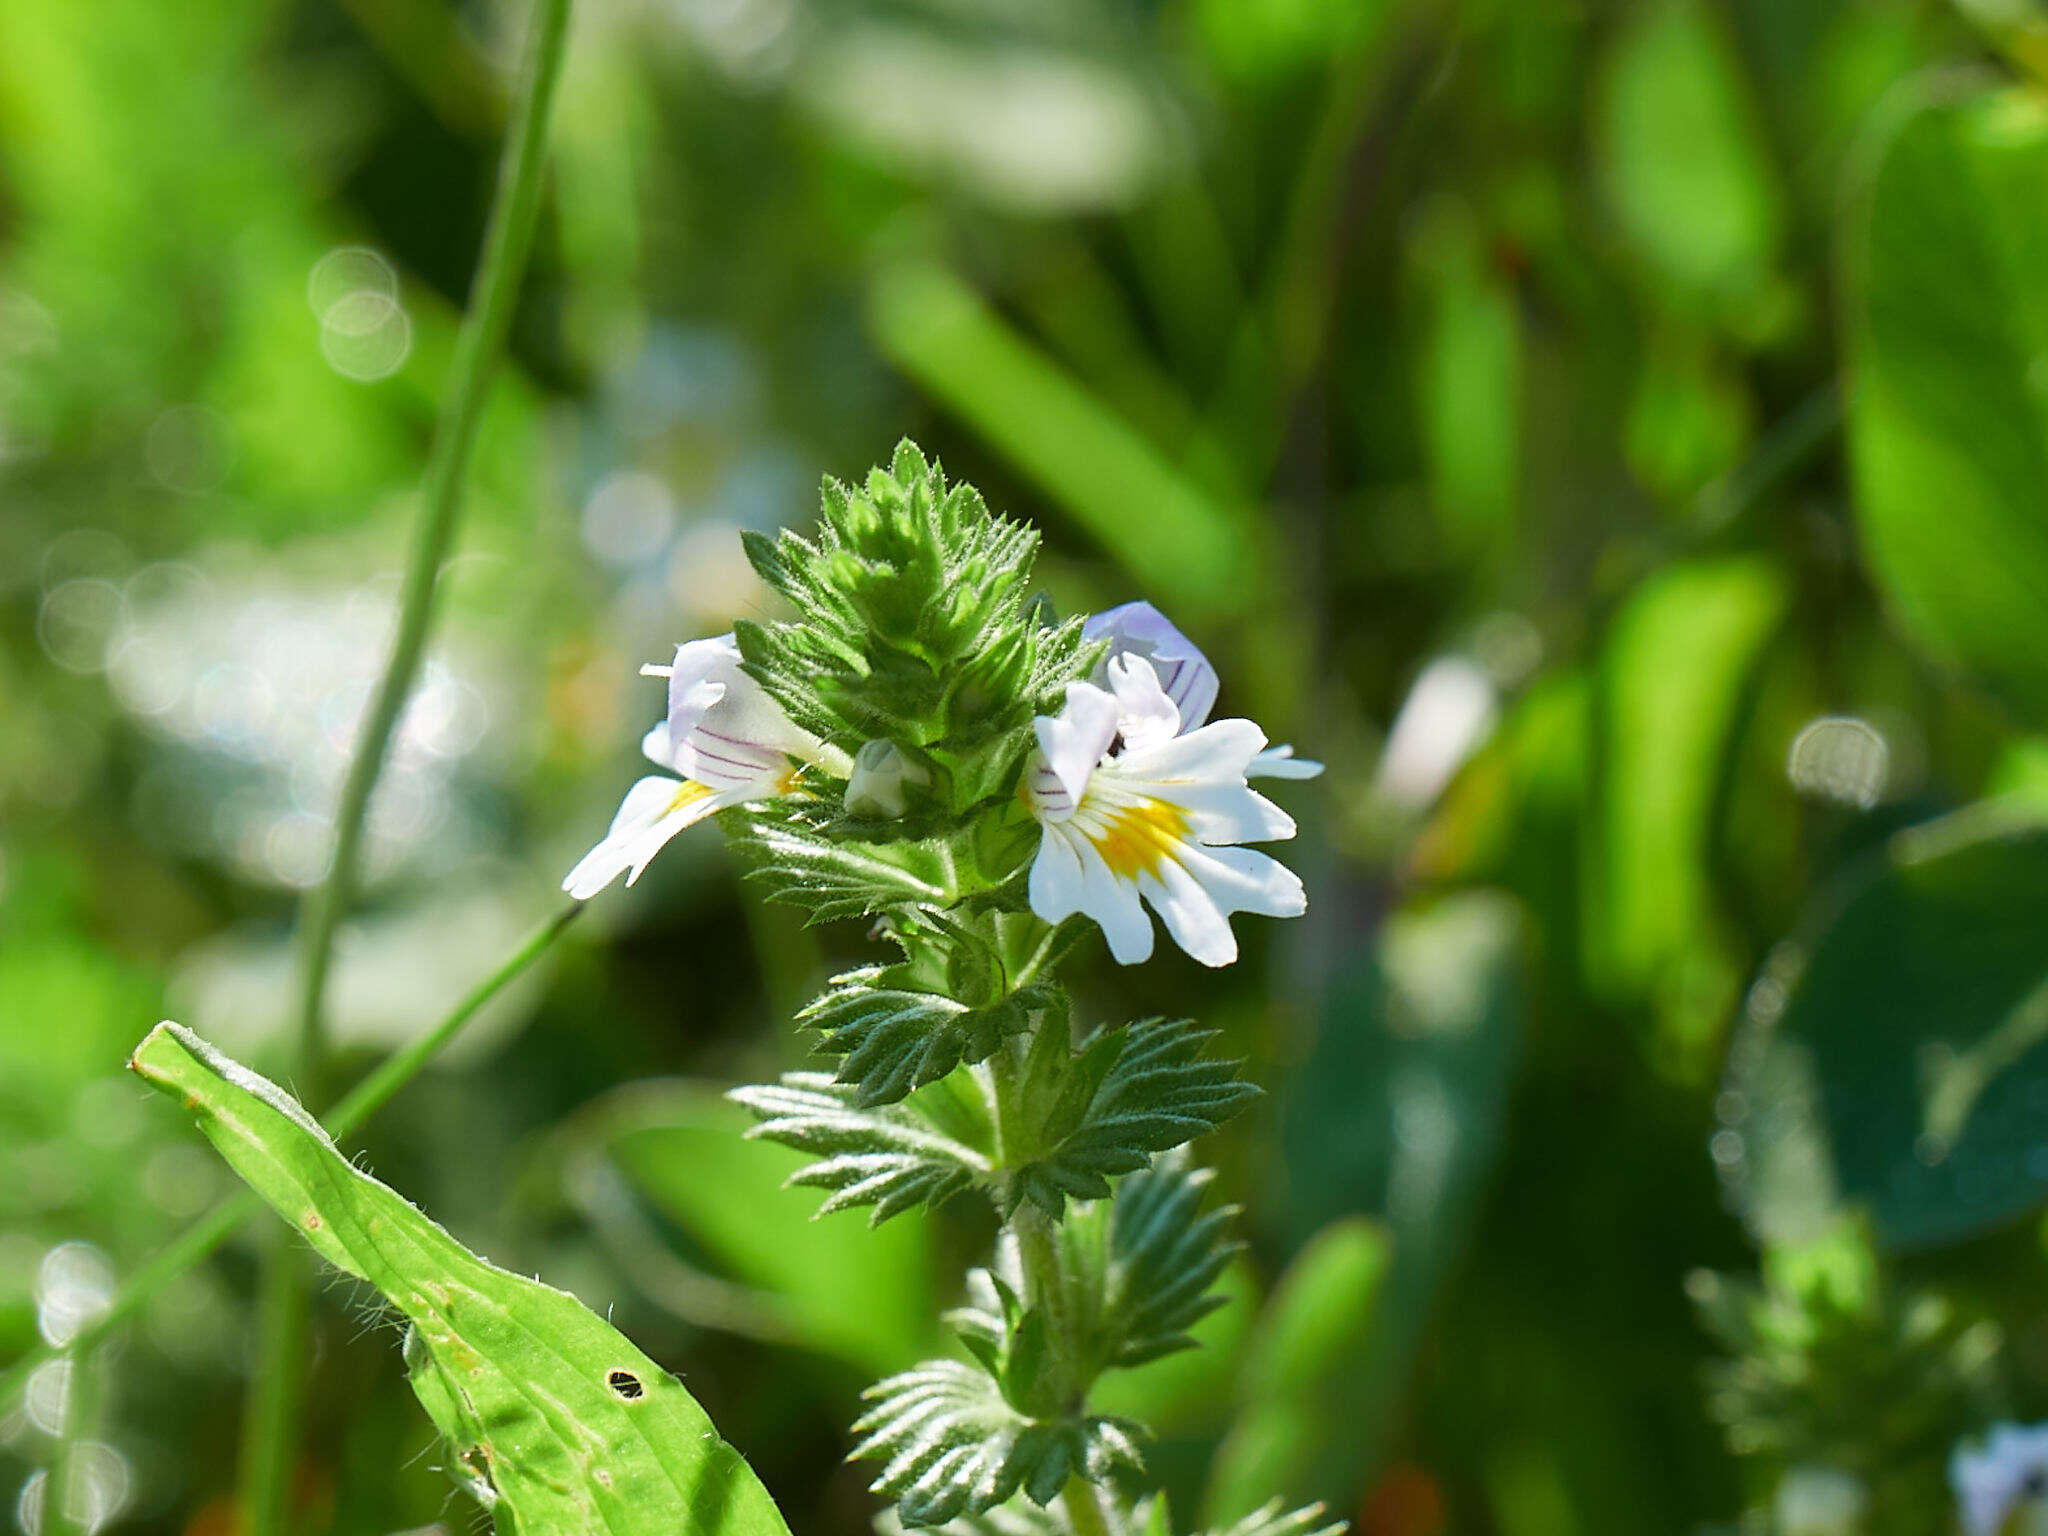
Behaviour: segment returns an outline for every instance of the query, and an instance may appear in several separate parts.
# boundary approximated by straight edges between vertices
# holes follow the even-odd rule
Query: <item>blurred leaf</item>
[[[2048,848],[2048,827],[2025,807],[1983,804],[1896,835],[1816,915],[1810,937],[1784,949],[1753,988],[1745,1031],[1729,1060],[1726,1126],[1716,1158],[1749,1225],[1772,1242],[1809,1242],[1840,1202],[1868,1206],[1887,1245],[1910,1249],[1960,1240],[2034,1207],[2048,1191]]]
[[[1642,583],[1615,617],[1603,655],[1595,710],[1597,810],[1590,846],[1587,972],[1597,985],[1613,995],[1637,996],[1675,974],[1673,968],[1711,938],[1710,857],[1715,805],[1742,702],[1764,648],[1784,616],[1789,598],[1786,581],[1774,564],[1751,556],[1673,566]]]
[[[780,1312],[799,1338],[866,1371],[895,1370],[926,1348],[936,1330],[930,1234],[922,1212],[909,1212],[876,1230],[850,1211],[818,1216],[816,1193],[785,1184],[810,1158],[788,1148],[744,1137],[753,1117],[708,1085],[657,1080],[632,1085],[602,1099],[584,1114],[612,1161],[657,1209],[715,1257],[722,1269],[778,1299]]]
[[[2048,98],[2014,90],[1911,114],[1890,140],[1845,247],[1850,252],[1851,444],[1860,525],[1870,569],[1904,627],[1936,656],[1969,669],[2037,721],[2048,713],[2048,526],[2040,489],[2048,482],[2048,405],[2042,359],[2048,352]]]
[[[1295,75],[1361,43],[1381,25],[1389,6],[1386,0],[1201,0],[1193,9],[1203,46],[1223,74],[1261,84]]]
[[[1784,211],[1738,61],[1716,10],[1699,0],[1647,0],[1626,9],[1627,21],[1608,60],[1594,124],[1606,190],[1626,234],[1683,307],[1714,312],[1748,296],[1767,276],[1779,243]]]
[[[1348,1382],[1369,1341],[1392,1252],[1384,1228],[1362,1217],[1346,1217],[1325,1227],[1297,1254],[1257,1320],[1240,1371],[1242,1405],[1238,1419],[1217,1454],[1207,1491],[1206,1512],[1212,1523],[1258,1509],[1276,1487],[1295,1487],[1307,1478],[1316,1447],[1328,1434],[1316,1426],[1344,1409]]]
[[[1390,918],[1377,946],[1356,953],[1328,982],[1319,1036],[1282,1091],[1282,1140],[1288,1176],[1284,1205],[1291,1230],[1303,1239],[1360,1213],[1376,1212],[1393,1253],[1368,1329],[1318,1377],[1329,1389],[1320,1411],[1281,1424],[1281,1433],[1248,1431],[1232,1454],[1233,1497],[1320,1499],[1346,1509],[1380,1461],[1414,1348],[1435,1295],[1469,1230],[1501,1137],[1503,1105],[1520,1044],[1526,987],[1521,956],[1524,922],[1520,905],[1497,891],[1466,891]],[[1304,1284],[1304,1314],[1276,1327],[1267,1369],[1273,1382],[1290,1382],[1313,1324],[1337,1328],[1336,1315],[1308,1302],[1351,1275],[1361,1295],[1372,1263],[1363,1229],[1345,1227]],[[1289,1479],[1258,1492],[1238,1481],[1263,1466]]]
[[[1712,345],[1704,337],[1661,334],[1648,338],[1624,425],[1624,454],[1635,479],[1668,507],[1684,506],[1716,478],[1736,468],[1751,437],[1752,404],[1740,374],[1714,355]]]
[[[1428,298],[1416,383],[1433,500],[1456,549],[1484,554],[1501,566],[1512,562],[1517,541],[1520,480],[1523,345],[1517,296],[1512,284],[1492,265],[1482,233],[1467,206],[1448,199],[1432,208],[1417,233],[1413,253]]]
[[[411,1323],[405,1352],[416,1393],[457,1454],[470,1489],[494,1512],[500,1530],[619,1536],[635,1532],[788,1536],[774,1504],[740,1456],[722,1441],[683,1385],[569,1295],[495,1268],[472,1254],[393,1191],[354,1168],[296,1102],[175,1024],[161,1024],[139,1046],[130,1065],[152,1085],[181,1099],[225,1158],[328,1262],[370,1283]]]
[[[1261,561],[1247,522],[1237,511],[1218,505],[1151,446],[985,305],[958,276],[933,262],[903,260],[881,270],[870,294],[869,319],[882,348],[921,386],[1010,458],[1174,614],[1211,619],[1241,612],[1256,587]]]

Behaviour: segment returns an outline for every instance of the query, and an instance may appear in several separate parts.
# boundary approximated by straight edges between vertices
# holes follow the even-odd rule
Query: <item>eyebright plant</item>
[[[1199,649],[1149,604],[1133,603],[1083,621],[1050,622],[1028,586],[1037,541],[906,443],[857,490],[828,480],[816,535],[748,536],[747,557],[791,615],[680,646],[671,662],[643,669],[668,679],[667,712],[642,745],[666,773],[632,785],[608,834],[564,881],[579,899],[637,875],[675,833],[717,815],[776,900],[803,907],[811,922],[862,918],[895,957],[839,975],[800,1015],[836,1067],[734,1092],[760,1120],[752,1132],[814,1155],[794,1180],[827,1191],[821,1210],[869,1205],[874,1221],[974,1191],[1003,1222],[995,1251],[948,1320],[962,1348],[871,1387],[854,1455],[880,1464],[875,1483],[903,1527],[974,1521],[1012,1500],[1002,1527],[1087,1535],[1155,1528],[1153,1505],[1130,1503],[1112,1475],[1142,1468],[1144,1429],[1090,1407],[1100,1377],[1190,1346],[1190,1328],[1220,1302],[1211,1289],[1234,1252],[1230,1209],[1204,1206],[1208,1178],[1180,1149],[1239,1110],[1256,1092],[1205,1050],[1212,1036],[1184,1020],[1083,1026],[1057,978],[1058,966],[1093,925],[1124,965],[1150,957],[1156,915],[1176,944],[1210,967],[1236,959],[1232,914],[1300,915],[1302,883],[1277,860],[1243,845],[1292,837],[1294,821],[1247,782],[1319,773],[1244,719],[1210,720],[1219,678]],[[1293,1536],[1317,1525],[1316,1513],[1273,1510],[1256,1529]]]

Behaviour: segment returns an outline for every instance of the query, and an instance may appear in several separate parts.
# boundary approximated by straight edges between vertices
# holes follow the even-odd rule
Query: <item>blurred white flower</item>
[[[1823,1465],[1799,1465],[1788,1470],[1778,1485],[1773,1505],[1776,1536],[1856,1536],[1869,1509],[1869,1493],[1861,1481],[1850,1473]]]
[[[2022,1426],[2007,1423],[1994,1426],[1981,1446],[1958,1445],[1950,1456],[1949,1475],[1965,1536],[2004,1536],[2013,1517],[2023,1515],[2026,1522],[2017,1527],[2023,1534],[2048,1529],[2048,1425]]]

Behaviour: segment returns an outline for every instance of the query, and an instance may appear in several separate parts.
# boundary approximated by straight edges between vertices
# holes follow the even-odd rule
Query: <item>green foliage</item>
[[[736,1089],[729,1096],[761,1118],[748,1133],[822,1156],[791,1175],[791,1182],[833,1190],[819,1213],[872,1204],[876,1223],[917,1206],[936,1205],[971,1186],[990,1169],[984,1152],[939,1130],[927,1110],[932,1091],[885,1107],[861,1107],[858,1088],[817,1073],[790,1073],[779,1084]],[[945,1093],[953,1085],[941,1083],[934,1092]]]
[[[1956,1242],[2039,1202],[2044,1188],[2038,1103],[2048,1076],[2048,998],[2043,995],[2043,956],[2048,953],[2048,831],[2032,810],[1991,802],[1898,834],[1854,871],[1815,915],[1807,940],[1786,945],[1751,994],[1749,1022],[1730,1064],[1735,1155],[1723,1168],[1754,1231],[1776,1241],[1805,1241],[1841,1201],[1870,1209],[1880,1239],[1898,1249]]]
[[[2048,591],[2048,526],[2040,514],[2040,487],[2048,476],[2048,418],[2037,364],[2048,341],[2048,291],[2041,282],[2048,227],[2038,190],[2048,173],[2048,109],[2034,90],[1992,91],[1906,113],[1884,145],[1847,253],[1854,385],[1850,417],[1858,512],[1873,575],[1905,625],[1939,657],[1972,670],[2037,724],[2048,717],[2048,645],[2043,645],[2043,593]]]
[[[747,555],[764,581],[796,608],[795,621],[740,622],[734,631],[748,668],[797,722],[827,740],[896,742],[933,771],[932,798],[955,816],[1006,787],[1029,745],[1032,717],[1056,711],[1066,682],[1082,671],[1079,621],[1044,630],[1027,620],[1028,580],[1037,535],[991,514],[971,486],[948,486],[943,473],[906,440],[886,470],[876,468],[858,490],[827,480],[822,522],[814,541],[792,532],[747,539]]]
[[[1022,1489],[1035,1503],[1048,1504],[1074,1475],[1104,1483],[1118,1467],[1142,1467],[1134,1426],[1086,1413],[1040,1421],[1016,1410],[996,1380],[977,1367],[959,1361],[934,1361],[876,1384],[867,1395],[874,1405],[853,1427],[864,1437],[851,1454],[856,1458],[888,1459],[873,1488],[896,1501],[896,1514],[905,1526],[933,1525],[992,1508]]]
[[[1018,1499],[978,1515],[959,1517],[937,1528],[942,1536],[1082,1536],[1067,1502],[1071,1494],[1044,1507]],[[1289,1510],[1276,1499],[1228,1526],[1203,1531],[1199,1536],[1334,1536],[1346,1529],[1343,1522],[1329,1522],[1321,1505]],[[1173,1536],[1165,1501],[1155,1495],[1127,1505],[1112,1499],[1101,1512],[1101,1521],[1109,1536]],[[887,1533],[895,1522],[883,1521],[880,1528]]]
[[[1949,1450],[1982,1417],[1990,1402],[1997,1329],[1965,1318],[1940,1294],[1895,1289],[1882,1277],[1867,1229],[1850,1218],[1803,1247],[1767,1249],[1763,1285],[1699,1271],[1688,1282],[1703,1323],[1731,1355],[1710,1371],[1708,1408],[1725,1429],[1730,1449],[1776,1475],[1805,1463],[1838,1469],[1858,1477],[1870,1493],[1871,1536],[1902,1536],[1944,1528],[1949,1502],[1945,1467]]]
[[[569,1295],[481,1261],[391,1190],[349,1164],[295,1100],[175,1024],[160,1024],[136,1050],[131,1066],[153,1086],[182,1100],[232,1167],[329,1262],[372,1285],[410,1323],[405,1355],[418,1397],[455,1452],[465,1484],[493,1513],[500,1530],[608,1536],[685,1529],[729,1536],[787,1536],[787,1527],[746,1463],[723,1441],[681,1384]]]
[[[927,1353],[938,1331],[934,1233],[915,1216],[877,1234],[856,1218],[822,1219],[807,1191],[783,1187],[796,1179],[804,1161],[785,1148],[744,1138],[748,1117],[707,1083],[657,1079],[624,1085],[579,1112],[561,1137],[563,1192],[605,1242],[627,1282],[685,1322],[779,1343],[794,1342],[871,1374],[896,1370]]]
[[[1214,1130],[1259,1095],[1256,1087],[1237,1078],[1234,1064],[1204,1057],[1202,1048],[1216,1036],[1185,1021],[1153,1019],[1098,1031],[1074,1053],[1055,1030],[1039,1029],[1012,1085],[1012,1136],[1006,1141],[997,1203],[1006,1215],[1026,1199],[1057,1220],[1067,1199],[1098,1200],[1110,1194],[1109,1178],[1147,1167],[1153,1157]]]
[[[798,1017],[823,1033],[820,1050],[845,1057],[836,1077],[854,1088],[854,1102],[860,1107],[894,1103],[916,1089],[944,1078],[960,1063],[984,1061],[1009,1038],[1025,1030],[1051,999],[1044,989],[1028,988],[981,1007],[962,1002],[944,992],[893,983],[917,979],[918,967],[907,964],[893,967],[870,967],[842,975]]]
[[[1187,1330],[1223,1302],[1210,1289],[1240,1245],[1227,1236],[1237,1211],[1228,1206],[1197,1214],[1211,1175],[1169,1157],[1119,1181],[1112,1199],[1076,1205],[1056,1230],[1051,1274],[1027,1275],[1022,1242],[1013,1230],[999,1247],[994,1266],[969,1275],[967,1304],[947,1317],[965,1342],[1022,1397],[1031,1395],[1015,1371],[1036,1368],[1040,1331],[1056,1332],[1065,1380],[1085,1386],[1107,1369],[1137,1366],[1193,1345]]]
[[[1239,1412],[1210,1469],[1206,1508],[1211,1518],[1259,1510],[1273,1488],[1292,1488],[1313,1477],[1317,1448],[1329,1437],[1322,1424],[1343,1423],[1352,1383],[1368,1357],[1390,1267],[1391,1246],[1383,1226],[1362,1218],[1340,1218],[1314,1236],[1297,1254],[1259,1317],[1238,1371]]]

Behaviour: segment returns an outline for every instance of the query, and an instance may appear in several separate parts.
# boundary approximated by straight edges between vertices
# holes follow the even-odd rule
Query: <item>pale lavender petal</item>
[[[1218,674],[1201,651],[1151,603],[1136,601],[1090,616],[1083,625],[1085,638],[1110,640],[1110,657],[1133,654],[1151,661],[1162,687],[1178,708],[1183,732],[1201,726],[1214,706],[1218,690]]]

